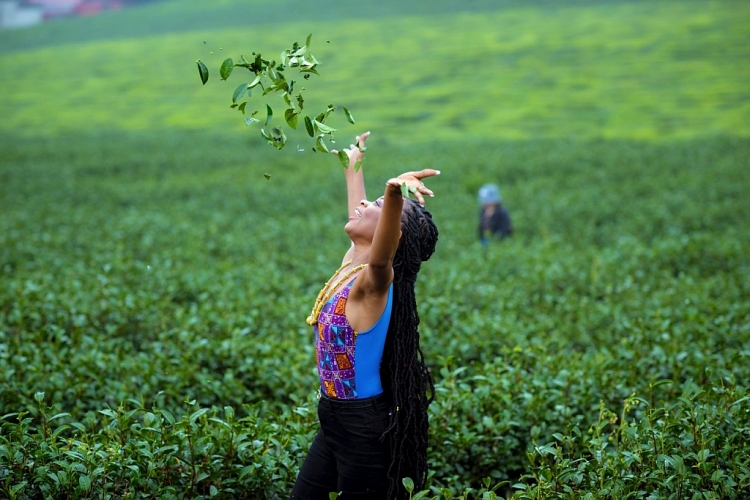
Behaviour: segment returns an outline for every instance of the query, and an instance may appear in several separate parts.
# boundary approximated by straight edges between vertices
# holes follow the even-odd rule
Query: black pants
[[[321,396],[318,407],[320,429],[316,435],[298,476],[291,496],[292,500],[329,500],[329,492],[343,492],[339,499],[386,500],[388,485],[387,472],[390,462],[389,442],[380,438],[388,425],[391,406],[390,399],[382,395],[371,398],[356,400],[337,400]]]

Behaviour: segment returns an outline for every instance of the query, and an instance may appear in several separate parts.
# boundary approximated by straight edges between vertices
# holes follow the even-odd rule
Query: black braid
[[[392,310],[381,367],[381,376],[384,388],[393,398],[393,411],[388,429],[382,437],[390,441],[391,461],[388,473],[389,487],[388,499],[399,499],[408,497],[401,481],[405,477],[410,477],[414,482],[416,492],[425,487],[427,476],[428,415],[427,410],[434,397],[434,384],[420,348],[418,327],[419,321],[414,287],[422,262],[428,260],[434,251],[438,236],[438,231],[429,212],[413,200],[406,199],[402,216],[402,238],[394,259],[394,294]]]

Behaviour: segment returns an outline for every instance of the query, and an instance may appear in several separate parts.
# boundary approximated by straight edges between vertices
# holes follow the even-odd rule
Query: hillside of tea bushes
[[[750,335],[747,209],[749,140],[723,137],[653,145],[620,141],[477,142],[475,163],[454,167],[462,144],[382,148],[374,135],[368,161],[372,191],[398,163],[435,165],[444,172],[432,184],[438,195],[431,205],[441,228],[440,248],[418,281],[424,349],[438,383],[432,414],[432,485],[458,491],[487,477],[545,491],[597,492],[602,488],[667,496],[678,489],[718,492],[716,498],[739,498],[748,491],[747,440],[750,406],[746,384]],[[339,180],[334,158],[318,158],[310,165],[287,164],[267,181],[225,137],[176,134],[166,138],[127,136],[85,143],[62,139],[15,140],[4,155],[2,237],[2,455],[6,493],[13,484],[33,495],[166,495],[170,492],[271,499],[287,492],[314,429],[314,367],[304,315],[344,247]],[[507,176],[504,192],[518,231],[512,241],[484,248],[475,243],[475,183],[491,171]],[[255,149],[261,163],[280,160],[265,146]],[[215,161],[202,151],[238,151]],[[512,169],[501,172],[494,166],[497,155]]]
[[[431,406],[430,491],[421,498],[746,498],[750,493],[750,232],[750,195],[747,45],[739,35],[748,25],[750,10],[741,2],[569,2],[467,6],[445,1],[435,14],[416,10],[397,20],[392,12],[347,21],[297,18],[254,25],[254,43],[275,47],[320,32],[321,59],[327,62],[318,89],[331,89],[359,120],[336,135],[341,143],[364,128],[372,129],[365,165],[372,197],[394,172],[430,166],[443,172],[429,183],[438,195],[428,203],[440,227],[439,249],[420,274],[418,289],[423,349],[436,381],[436,402]],[[340,166],[334,157],[269,148],[224,105],[234,84],[201,86],[193,64],[205,40],[230,39],[247,51],[241,27],[157,31],[165,14],[195,19],[204,7],[179,10],[173,1],[122,14],[146,20],[137,33],[107,17],[62,21],[30,32],[1,33],[0,213],[0,498],[286,498],[316,428],[314,354],[304,317],[347,246]],[[499,182],[517,232],[511,240],[482,248],[477,241],[476,189],[485,182]],[[376,32],[401,21],[404,51],[394,55]],[[70,43],[48,46],[44,30],[58,30]],[[413,58],[409,71],[402,63],[417,46],[430,61]],[[241,7],[231,1],[218,3],[217,14]],[[369,86],[356,85],[352,75],[364,70]],[[482,59],[486,46],[507,58]],[[69,26],[91,26],[85,38]],[[434,61],[455,63],[443,72]],[[617,24],[622,36],[604,34]]]

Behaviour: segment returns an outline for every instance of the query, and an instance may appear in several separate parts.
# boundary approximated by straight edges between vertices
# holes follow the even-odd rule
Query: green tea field
[[[423,266],[417,286],[422,346],[437,386],[430,410],[429,489],[411,497],[443,499],[742,499],[750,496],[750,126],[750,4],[743,1],[439,1],[414,5],[390,0],[361,6],[267,0],[199,2],[168,0],[93,17],[64,19],[25,29],[0,32],[0,499],[145,498],[286,499],[317,427],[315,353],[305,316],[347,247],[345,186],[338,159],[312,152],[304,131],[287,130],[290,145],[277,152],[230,106],[241,68],[222,82],[217,71],[223,59],[260,52],[272,58],[311,33],[320,73],[304,82],[309,107],[347,106],[357,122],[349,125],[339,108],[331,117],[338,149],[366,129],[371,131],[365,168],[370,198],[381,195],[385,180],[403,171],[431,167],[443,172],[428,183],[437,195],[427,203],[441,231],[436,254]],[[476,190],[487,181],[499,184],[516,231],[511,239],[485,246],[478,244]],[[262,110],[278,101],[254,95],[247,106]],[[203,86],[196,68],[198,58],[208,65],[212,76]]]

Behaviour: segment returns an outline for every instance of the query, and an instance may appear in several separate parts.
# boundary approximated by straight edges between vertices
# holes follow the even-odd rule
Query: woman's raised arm
[[[354,211],[359,205],[362,200],[367,198],[366,197],[363,169],[361,163],[364,158],[365,143],[370,134],[369,130],[360,136],[356,136],[355,143],[350,145],[350,147],[343,150],[349,158],[349,167],[344,169],[347,192],[347,202],[348,216],[352,216],[356,215]],[[338,155],[338,150],[331,150],[331,153]],[[361,164],[357,166],[358,161]]]

